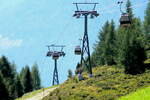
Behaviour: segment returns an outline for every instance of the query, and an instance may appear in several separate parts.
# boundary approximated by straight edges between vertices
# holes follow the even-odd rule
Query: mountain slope
[[[93,74],[94,72],[94,77],[92,78],[88,78],[86,73],[84,73],[84,78],[86,79],[82,81],[78,81],[77,77],[75,77],[71,79],[68,80],[64,83],[58,88],[52,92],[46,97],[42,100],[115,100],[121,97],[135,91],[139,88],[146,87],[150,86],[150,71],[146,71],[145,73],[137,75],[130,75],[124,74],[124,71],[125,70],[110,66],[102,66],[104,67],[100,67],[94,68]]]
[[[122,97],[118,100],[150,100],[150,87],[142,89],[141,89],[124,97]]]

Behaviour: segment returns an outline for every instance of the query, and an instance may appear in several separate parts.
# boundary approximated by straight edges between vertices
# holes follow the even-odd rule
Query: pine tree
[[[68,78],[72,78],[73,76],[72,70],[70,68],[68,71]]]
[[[127,51],[126,55],[124,55],[125,57],[125,61],[124,59],[123,63],[125,66],[125,72],[131,74],[135,75],[136,74],[143,73],[145,71],[144,62],[144,61],[146,58],[144,47],[144,45],[143,47],[139,41],[133,41],[133,44],[130,44]]]
[[[14,99],[15,97],[14,93],[15,89],[15,80],[16,72],[15,74],[16,70],[15,72],[15,66],[13,66],[9,63],[8,59],[4,56],[2,56],[2,58],[0,60],[0,74],[1,72],[3,79],[4,77],[4,81],[6,88],[8,91],[10,99]]]
[[[15,92],[14,93],[16,98],[20,97],[24,94],[23,87],[21,83],[19,75],[18,74],[15,80]]]
[[[32,84],[32,80],[30,70],[28,65],[24,66],[26,67],[21,71],[21,81],[24,89],[24,93],[25,93],[29,92],[33,90]]]
[[[33,90],[36,90],[41,88],[41,81],[39,73],[38,66],[39,65],[35,64],[32,66],[32,70],[31,74],[32,76],[32,80]]]
[[[0,74],[0,100],[9,100],[9,95],[4,83],[3,80],[1,73]]]
[[[147,50],[147,57],[150,58],[150,44],[149,46],[150,42],[150,0],[149,1],[149,2],[146,9],[145,13],[144,22],[144,31],[146,39],[146,45],[145,46]]]
[[[102,65],[106,64],[104,56],[105,56],[105,48],[104,50],[105,46],[106,39],[108,32],[109,34],[109,29],[110,23],[107,21],[100,31],[98,35],[98,40],[96,44],[95,43],[94,51],[91,58],[92,64],[93,65],[97,66],[98,65]]]
[[[132,12],[132,8],[131,5],[132,7],[130,0],[127,0],[126,7],[126,11],[129,15],[131,19],[131,21],[134,17],[133,10]]]
[[[13,78],[14,78],[14,76],[10,74],[12,74],[12,68],[10,67],[10,63],[9,62],[5,56],[2,56],[0,60],[0,67],[1,65],[0,70],[4,78],[10,78],[8,77]]]
[[[114,50],[115,46],[115,33],[116,35],[115,27],[113,19],[110,24],[108,21],[107,21],[104,26],[100,32],[98,38],[99,36],[98,40],[99,39],[94,49],[94,51],[91,58],[92,58],[92,63],[94,66],[101,65],[111,65],[115,64],[114,56],[115,54]]]
[[[25,68],[23,67],[20,72],[19,76],[21,83],[21,84],[23,88],[23,94],[24,92],[24,86],[23,81],[24,83],[24,78],[25,74],[24,76],[25,72]]]
[[[145,40],[144,35],[142,31],[141,24],[141,23],[139,19],[134,17],[132,13],[132,8],[130,7],[131,5],[130,1],[128,0],[126,7],[130,9],[127,9],[127,11],[130,15],[132,18],[132,23],[130,27],[120,27],[118,30],[116,45],[117,45],[116,49],[117,53],[116,54],[118,55],[116,60],[118,64],[120,64],[124,65],[125,69],[125,72],[131,74],[136,74],[140,73],[144,71],[144,65],[143,63],[145,59],[145,53],[143,45],[144,47],[144,38]],[[139,55],[138,53],[139,51]]]
[[[109,26],[109,31],[105,39],[105,43],[103,47],[105,48],[103,49],[104,51],[103,50],[105,60],[105,64],[107,65],[111,65],[115,64],[114,58],[115,54],[114,49],[115,45],[114,41],[115,43],[115,28],[114,21],[112,20]]]
[[[144,24],[145,34],[148,34],[146,35],[150,34],[150,0],[149,1],[149,2],[146,9],[145,13]]]

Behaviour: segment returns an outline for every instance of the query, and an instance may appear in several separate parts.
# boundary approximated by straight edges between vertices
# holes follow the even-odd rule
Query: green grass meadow
[[[126,96],[120,98],[119,100],[150,100],[150,87],[149,87],[147,88],[146,88],[138,90],[137,91]]]

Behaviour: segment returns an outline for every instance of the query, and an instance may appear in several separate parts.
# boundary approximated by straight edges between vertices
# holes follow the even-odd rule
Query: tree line
[[[147,59],[150,59],[150,0],[145,11],[145,15],[143,23],[138,17],[136,17],[133,13],[132,6],[130,0],[127,0],[126,7],[126,11],[129,15],[131,19],[132,23],[131,23],[130,27],[122,27],[120,26],[116,27],[115,23],[112,19],[111,22],[107,21],[106,22],[102,28],[101,28],[99,33],[98,34],[98,40],[95,44],[94,48],[94,52],[92,53],[91,58],[92,65],[93,67],[101,65],[116,65],[116,66],[125,68],[125,72],[129,74],[138,74],[144,72],[146,68],[150,67],[150,65],[147,65],[143,62]],[[80,70],[81,68],[78,63],[76,70]]]
[[[36,64],[33,65],[31,71],[30,68],[27,64],[24,68],[22,68],[21,72],[18,73],[16,70],[16,65],[14,63],[10,63],[6,57],[4,56],[3,55],[0,59],[0,99],[3,100],[14,100],[16,98],[20,97],[24,94],[41,88],[41,81],[39,72],[38,67],[38,65]]]

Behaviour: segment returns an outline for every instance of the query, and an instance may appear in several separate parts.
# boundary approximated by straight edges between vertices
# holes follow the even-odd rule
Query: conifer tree
[[[11,77],[9,78],[14,78],[14,76],[10,74],[12,74],[12,67],[11,69],[10,64],[8,60],[5,56],[2,56],[0,60],[0,67],[1,65],[0,70],[1,72],[3,77],[7,78]]]
[[[113,19],[110,24],[108,21],[107,21],[103,27],[99,34],[97,43],[94,49],[94,51],[91,58],[92,58],[92,63],[94,66],[101,65],[111,65],[115,64],[114,56],[115,54],[114,47],[115,49],[115,33],[116,35],[115,27]]]
[[[9,94],[10,99],[14,99],[15,97],[14,93],[15,89],[15,78],[16,74],[15,71],[16,73],[14,66],[11,66],[10,62],[8,60],[5,56],[2,56],[0,60],[0,74],[1,72],[3,79],[4,77],[4,82],[7,90]]]
[[[129,15],[131,19],[131,21],[134,17],[134,15],[132,9],[132,5],[130,0],[127,0],[126,7],[126,11]]]
[[[115,40],[115,28],[114,21],[112,20],[109,26],[109,31],[106,36],[105,38],[105,42],[103,47],[104,49],[103,48],[104,52],[103,50],[105,63],[107,65],[111,65],[115,64],[114,58],[115,54],[114,48],[115,46],[115,42],[114,44]]]
[[[19,75],[18,74],[15,80],[15,92],[14,93],[16,98],[20,97],[24,94],[23,87],[21,83]]]
[[[3,78],[0,72],[0,100],[9,100],[9,95],[3,80]]]
[[[27,64],[25,67],[21,72],[21,79],[22,77],[21,81],[22,79],[22,84],[24,89],[24,93],[31,92],[33,89],[32,83],[32,79],[29,67]]]
[[[144,26],[145,34],[149,35],[150,33],[150,0],[149,1],[149,2],[145,11],[144,24]]]
[[[68,71],[68,78],[72,78],[73,76],[72,70],[70,68]]]
[[[146,45],[145,45],[147,52],[147,57],[150,58],[150,0],[149,1],[147,7],[145,11],[144,24],[144,31],[146,39]]]
[[[105,45],[107,34],[109,33],[109,29],[110,23],[107,21],[102,28],[98,34],[98,40],[96,44],[95,43],[94,51],[91,58],[92,62],[92,64],[96,66],[99,65],[104,65],[106,63],[105,60],[104,55],[105,57]]]
[[[36,90],[41,88],[41,81],[39,72],[38,67],[37,63],[36,65],[35,63],[32,67],[32,73],[31,71],[32,78],[32,82],[33,90]]]
[[[118,57],[117,55],[117,60],[116,60],[118,64],[120,64],[124,65],[125,69],[125,72],[131,74],[137,74],[143,72],[144,72],[144,65],[143,63],[145,59],[144,42],[143,43],[144,39],[144,35],[141,28],[141,23],[139,19],[134,17],[132,11],[130,0],[128,0],[126,5],[128,9],[127,10],[127,11],[132,19],[132,23],[130,27],[120,27],[118,30],[116,45],[117,45],[116,49],[117,53]],[[139,51],[139,55],[138,53]],[[138,64],[137,62],[138,60]]]

